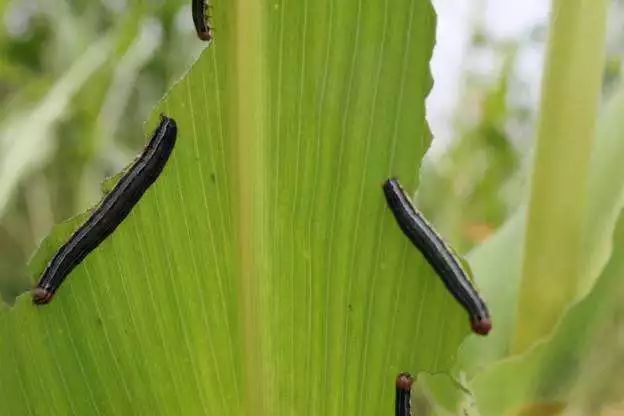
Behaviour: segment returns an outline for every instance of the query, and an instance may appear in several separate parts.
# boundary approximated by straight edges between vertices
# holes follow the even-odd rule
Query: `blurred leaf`
[[[485,366],[510,354],[510,345],[516,318],[516,304],[520,279],[521,247],[524,237],[524,209],[520,208],[516,214],[487,241],[469,254],[468,259],[471,265],[477,283],[482,295],[487,302],[491,314],[493,318],[493,329],[485,340],[471,336],[464,342],[460,350],[460,356],[458,368],[472,376]]]
[[[451,366],[457,346],[468,330],[467,318],[417,251],[406,241],[386,207],[380,185],[388,175],[398,175],[411,191],[415,188],[419,161],[431,140],[424,118],[424,99],[431,85],[428,64],[433,43],[435,17],[428,0],[369,3],[353,0],[292,3],[260,2],[215,6],[213,24],[220,29],[214,42],[159,106],[148,126],[153,126],[159,110],[177,119],[179,129],[178,144],[164,173],[121,227],[76,269],[50,305],[36,309],[26,295],[0,316],[0,402],[8,414],[257,414],[380,415],[393,409],[394,378],[399,371],[447,371]],[[34,276],[82,219],[59,225],[33,259]]]
[[[579,289],[579,297],[589,292],[610,257],[613,246],[612,236],[614,225],[624,205],[624,171],[622,167],[622,156],[624,152],[624,125],[621,116],[624,112],[624,84],[621,84],[614,95],[605,107],[599,123],[597,139],[592,152],[592,160],[589,181],[588,215],[585,224],[583,267]]]
[[[102,145],[111,145],[105,141],[115,136],[122,116],[128,108],[128,101],[141,69],[152,57],[162,42],[162,30],[157,22],[152,19],[144,19],[141,23],[139,32],[134,40],[128,47],[124,54],[120,59],[114,70],[113,78],[109,87],[98,118],[98,131],[100,135],[96,144]]]
[[[518,295],[518,313],[522,316],[534,316],[540,319],[519,319],[514,328],[512,347],[513,352],[523,352],[535,342],[550,334],[566,309],[577,297],[582,274],[583,242],[583,219],[586,213],[588,175],[600,95],[605,52],[606,0],[588,3],[583,0],[553,0],[550,24],[550,32],[543,77],[539,119],[527,213],[526,235],[523,248],[522,278]]]
[[[597,405],[599,409],[589,408],[581,414],[595,414],[604,403],[600,400],[596,400],[600,391],[610,389],[619,377],[610,377],[604,366],[600,366],[602,372],[599,377],[593,377],[590,385],[581,375],[597,364],[605,361],[605,356],[595,357],[590,361],[593,345],[604,347],[604,344],[616,342],[619,359],[610,362],[620,367],[614,376],[621,374],[621,343],[613,332],[606,334],[603,328],[616,318],[619,323],[615,328],[622,327],[624,288],[622,277],[624,273],[624,217],[621,217],[614,238],[616,243],[609,263],[589,296],[569,311],[551,339],[539,345],[527,353],[495,364],[484,372],[476,376],[471,386],[475,394],[482,415],[515,414],[528,403],[539,403],[568,402],[575,399],[582,391],[577,390],[571,398],[570,393],[576,382],[581,382],[585,389],[591,389],[593,401],[590,405]],[[624,393],[624,385],[619,383],[620,394]]]
[[[56,122],[64,115],[72,97],[98,68],[105,63],[112,46],[111,37],[104,37],[99,41],[93,44],[63,77],[59,79],[42,101],[32,110],[14,115],[0,129],[0,216],[4,212],[12,194],[21,178],[29,172],[32,166],[49,157],[54,148],[50,135]]]

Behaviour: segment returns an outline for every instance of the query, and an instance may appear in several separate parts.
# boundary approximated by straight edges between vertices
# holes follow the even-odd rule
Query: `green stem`
[[[553,0],[549,40],[542,87],[541,107],[536,146],[526,233],[521,290],[519,294],[518,317],[512,348],[514,352],[521,352],[551,331],[570,302],[575,297],[580,276],[582,249],[582,228],[585,210],[588,172],[601,87],[605,44],[606,0]]]

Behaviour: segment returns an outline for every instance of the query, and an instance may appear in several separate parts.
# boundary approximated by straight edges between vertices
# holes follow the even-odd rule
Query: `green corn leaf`
[[[424,100],[431,86],[429,65],[435,30],[435,16],[428,0],[379,1],[307,1],[214,3],[215,40],[158,106],[145,130],[152,131],[159,111],[177,120],[179,141],[164,172],[123,224],[72,273],[50,305],[35,308],[26,294],[0,314],[0,402],[6,414],[41,414],[376,415],[389,413],[393,407],[395,375],[401,371],[443,372],[451,368],[457,347],[468,331],[468,319],[420,255],[402,235],[384,201],[380,185],[389,175],[397,175],[411,192],[415,189],[420,161],[431,140],[425,119]],[[57,226],[31,262],[35,280],[49,258],[84,217]]]

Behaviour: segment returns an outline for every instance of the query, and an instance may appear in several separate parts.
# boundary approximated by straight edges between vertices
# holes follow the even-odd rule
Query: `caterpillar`
[[[114,231],[120,223],[124,220],[146,191],[155,181],[161,173],[171,154],[176,140],[177,128],[175,121],[161,114],[161,121],[144,150],[114,187],[102,200],[87,219],[56,252],[45,268],[37,285],[33,290],[33,302],[40,305],[50,302],[52,298],[69,273],[92,251]]]
[[[197,34],[200,39],[206,41],[211,41],[213,33],[212,29],[209,24],[209,17],[206,10],[210,7],[206,2],[206,0],[192,0],[192,14],[193,20]]]
[[[383,189],[387,203],[393,213],[396,220],[403,232],[420,251],[441,279],[448,290],[467,312],[469,316],[473,332],[480,335],[487,335],[491,328],[491,319],[486,305],[472,285],[461,263],[452,250],[418,210],[412,204],[397,179],[391,178],[384,182]]]
[[[395,406],[395,416],[412,416],[411,409],[411,387],[413,383],[413,379],[409,373],[401,373],[397,376],[395,384],[396,385]]]

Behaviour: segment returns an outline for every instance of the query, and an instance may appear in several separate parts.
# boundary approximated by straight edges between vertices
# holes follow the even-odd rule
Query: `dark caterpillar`
[[[202,40],[207,41],[211,41],[213,33],[212,29],[209,24],[209,16],[207,10],[210,6],[206,2],[206,0],[192,0],[192,14],[193,20],[198,37]]]
[[[413,379],[409,373],[400,373],[396,379],[395,412],[395,416],[412,416],[411,409],[411,388],[413,383]]]
[[[146,191],[154,182],[162,171],[169,158],[175,144],[177,133],[177,127],[174,120],[161,114],[161,120],[151,139],[143,151],[130,168],[121,178],[111,192],[106,195],[84,224],[78,228],[64,245],[60,247],[48,264],[33,292],[33,303],[38,304],[45,304],[49,302],[68,274],[93,250],[115,230],[120,223],[124,220]]]
[[[488,310],[486,305],[470,282],[465,271],[462,267],[460,262],[450,248],[419,211],[414,207],[397,180],[391,177],[382,185],[387,202],[403,232],[420,251],[442,280],[448,290],[469,314],[472,330],[479,335],[487,335],[491,328],[491,322]]]

